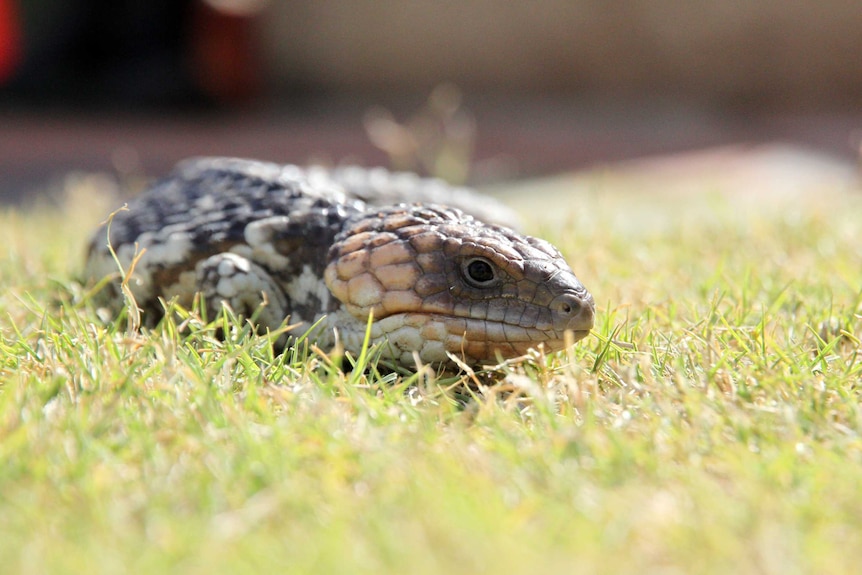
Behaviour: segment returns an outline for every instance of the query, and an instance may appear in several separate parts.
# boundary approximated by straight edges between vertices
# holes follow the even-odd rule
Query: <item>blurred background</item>
[[[248,156],[275,161],[380,164],[440,175],[453,180],[486,183],[654,157],[698,151],[718,149],[735,157],[752,150],[794,149],[776,169],[794,167],[803,156],[833,170],[855,171],[862,135],[862,8],[857,0],[546,0],[534,3],[481,0],[441,1],[345,0],[0,0],[0,201],[19,201],[45,191],[72,171],[96,171],[122,176],[163,173],[181,157],[209,154]]]

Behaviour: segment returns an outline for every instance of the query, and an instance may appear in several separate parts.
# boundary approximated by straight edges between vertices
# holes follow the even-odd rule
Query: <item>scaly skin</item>
[[[312,336],[321,347],[332,346],[338,337],[347,350],[357,354],[363,342],[369,313],[373,313],[372,343],[382,342],[382,356],[412,368],[419,361],[451,367],[448,351],[472,366],[497,363],[498,358],[513,358],[540,344],[552,351],[563,348],[566,330],[577,340],[586,336],[594,323],[594,301],[558,252],[551,244],[475,218],[456,208],[431,203],[417,204],[397,203],[438,196],[488,218],[506,221],[507,211],[471,191],[406,174],[351,169],[331,172],[234,159],[209,158],[189,161],[133,201],[112,220],[110,241],[124,266],[128,266],[137,250],[146,250],[137,265],[131,287],[150,324],[160,318],[159,296],[189,307],[196,292],[202,292],[212,313],[224,302],[248,318],[265,300],[267,304],[257,318],[261,328],[275,329],[288,318],[297,336],[322,319]],[[85,273],[95,280],[117,271],[102,228],[92,236]],[[119,290],[112,289],[109,302],[116,309],[120,306]],[[388,205],[374,207],[375,198]]]

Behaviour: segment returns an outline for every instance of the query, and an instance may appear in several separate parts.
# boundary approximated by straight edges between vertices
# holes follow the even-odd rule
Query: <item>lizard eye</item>
[[[495,268],[490,262],[483,258],[471,258],[465,262],[462,266],[463,273],[465,278],[469,284],[475,287],[486,287],[492,283],[496,278]]]

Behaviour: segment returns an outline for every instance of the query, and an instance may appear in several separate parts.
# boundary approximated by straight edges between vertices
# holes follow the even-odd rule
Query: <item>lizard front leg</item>
[[[256,324],[264,329],[274,330],[281,326],[290,312],[289,301],[282,288],[271,276],[267,270],[242,256],[231,252],[225,252],[210,256],[196,265],[197,287],[205,299],[207,313],[210,320],[218,316],[224,302],[237,314],[248,319],[258,312]]]

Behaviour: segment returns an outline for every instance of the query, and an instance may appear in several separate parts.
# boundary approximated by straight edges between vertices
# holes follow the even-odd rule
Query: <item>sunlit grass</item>
[[[465,393],[450,389],[453,380],[378,374],[372,354],[358,359],[370,369],[341,373],[327,350],[298,349],[276,356],[267,340],[219,317],[210,325],[179,311],[159,328],[139,334],[101,321],[78,281],[87,233],[107,209],[82,193],[62,208],[0,214],[0,561],[4,573],[89,572],[235,573],[241,571],[379,573],[848,573],[862,565],[862,442],[860,438],[860,315],[862,311],[862,203],[854,195],[828,194],[767,203],[705,194],[671,198],[621,193],[602,187],[578,196],[562,223],[543,224],[537,211],[532,229],[559,245],[600,306],[594,335],[567,352],[513,366],[498,387]]]

